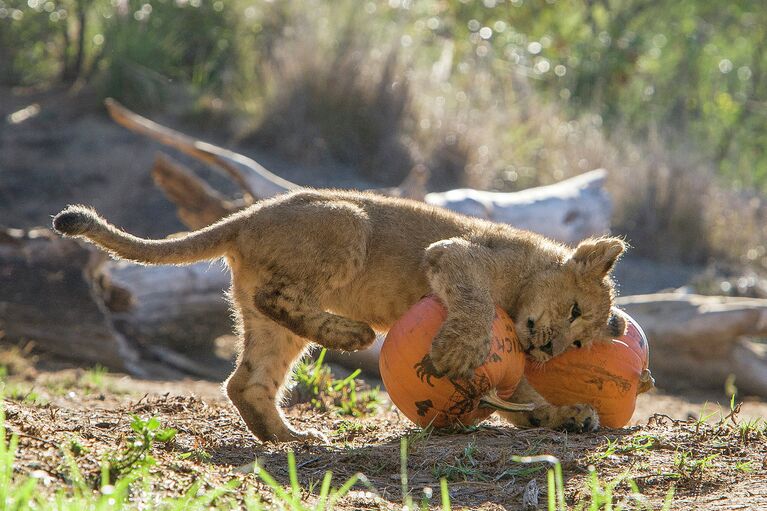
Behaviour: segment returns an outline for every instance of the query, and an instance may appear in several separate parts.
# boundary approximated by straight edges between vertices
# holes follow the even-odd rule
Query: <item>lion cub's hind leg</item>
[[[236,369],[225,383],[226,393],[239,412],[251,432],[262,441],[288,441],[304,439],[313,435],[296,431],[288,425],[278,406],[281,399],[284,386],[289,379],[293,364],[301,357],[308,343],[293,333],[257,313],[246,313],[243,322],[243,344]]]
[[[312,289],[302,283],[293,283],[283,278],[275,277],[257,292],[255,298],[255,306],[259,311],[303,338],[310,339],[327,348],[348,351],[355,351],[370,346],[375,339],[375,334],[371,327],[367,324],[323,311]]]

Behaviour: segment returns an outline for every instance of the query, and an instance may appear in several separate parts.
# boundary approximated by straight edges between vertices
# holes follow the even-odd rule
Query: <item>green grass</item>
[[[432,470],[432,475],[439,480],[443,478],[450,482],[467,481],[494,482],[519,478],[529,478],[541,472],[546,468],[543,464],[515,465],[509,467],[498,474],[483,471],[486,467],[475,441],[471,441],[458,456],[449,461],[436,464]],[[536,451],[535,447],[531,451]],[[533,453],[528,451],[528,455]]]
[[[177,432],[174,428],[161,428],[160,422],[156,417],[146,420],[134,415],[131,425],[134,435],[128,438],[126,448],[108,456],[104,465],[104,474],[108,474],[109,480],[115,480],[133,473],[137,468],[148,467],[156,463],[149,453],[155,444],[172,442]]]
[[[481,464],[476,458],[478,449],[475,442],[471,441],[464,449],[462,453],[449,463],[440,463],[432,470],[432,474],[439,479],[444,478],[450,481],[460,481],[473,480],[486,481],[490,479],[481,471]]]
[[[335,436],[347,438],[348,437],[352,437],[359,433],[363,432],[364,428],[362,424],[356,421],[352,420],[341,420],[334,432]]]
[[[0,394],[11,400],[23,402],[27,404],[39,406],[47,404],[48,400],[37,391],[34,386],[19,382],[10,382],[8,379],[8,368],[5,366],[0,366]]]
[[[767,423],[761,416],[740,422],[737,427],[740,439],[744,444],[754,440],[762,440],[767,434]]]
[[[407,441],[408,449],[413,449],[421,445],[426,443],[434,432],[434,428],[430,425],[424,428],[417,428],[412,430],[405,435],[404,438]]]
[[[691,451],[677,451],[674,456],[674,466],[676,470],[676,477],[680,479],[692,479],[701,477],[706,471],[713,467],[713,461],[720,456],[717,454],[708,455],[703,457],[696,457]]]
[[[81,384],[93,390],[102,391],[107,389],[107,381],[106,376],[108,372],[107,368],[97,363],[96,365],[84,373],[80,380]]]
[[[298,402],[309,402],[316,410],[333,411],[340,415],[359,417],[375,413],[380,403],[380,391],[378,387],[372,388],[360,388],[362,385],[357,379],[361,372],[359,368],[343,379],[336,379],[333,375],[330,367],[325,364],[326,349],[323,348],[316,360],[303,361],[298,364],[295,373],[295,386],[293,390]]]
[[[644,453],[655,448],[659,441],[656,436],[647,434],[642,434],[630,437],[627,442],[620,438],[612,440],[607,439],[607,444],[604,449],[596,453],[591,459],[595,462],[602,461],[612,456],[632,453],[639,454]]]

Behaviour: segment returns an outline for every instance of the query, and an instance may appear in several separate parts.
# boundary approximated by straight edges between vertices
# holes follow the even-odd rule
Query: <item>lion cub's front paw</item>
[[[560,406],[542,406],[531,411],[527,417],[528,426],[533,427],[545,427],[551,429],[562,430],[572,432],[588,432],[597,430],[599,427],[599,416],[592,406],[585,404],[576,404],[578,405]]]
[[[489,352],[489,339],[485,342],[470,343],[465,341],[465,337],[442,332],[433,340],[430,356],[435,368],[439,373],[455,379],[470,379],[474,374],[475,369],[483,364]]]

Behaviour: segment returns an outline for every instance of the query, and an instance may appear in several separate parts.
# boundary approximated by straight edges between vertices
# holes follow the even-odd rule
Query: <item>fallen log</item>
[[[767,337],[767,299],[760,299],[672,293],[629,296],[618,298],[618,305],[636,319],[647,335],[650,343],[650,366],[659,387],[672,389],[686,387],[723,388],[729,376],[734,375],[736,385],[742,393],[767,396],[767,344],[752,342],[754,338]]]
[[[109,278],[109,286],[118,287],[131,296],[133,305],[126,310],[112,312],[111,317],[117,329],[126,336],[146,347],[165,346],[197,360],[208,359],[212,353],[213,340],[222,335],[232,333],[233,325],[229,312],[229,305],[225,296],[230,281],[229,272],[222,263],[203,263],[187,266],[141,266],[125,262],[109,261],[102,270]]]
[[[100,267],[106,259],[104,254],[72,240],[63,239],[46,229],[39,229],[26,232],[13,229],[0,230],[0,327],[9,341],[33,342],[37,348],[68,358],[75,354],[79,360],[92,364],[98,363],[111,368],[142,375],[139,354],[132,342],[114,328],[97,284],[100,276]]]
[[[605,169],[597,169],[551,185],[533,188],[512,193],[491,192],[471,189],[459,189],[425,195],[425,202],[461,213],[509,224],[519,228],[533,231],[566,243],[574,244],[587,237],[608,233],[610,227],[611,205],[610,198],[604,186],[607,175]]]

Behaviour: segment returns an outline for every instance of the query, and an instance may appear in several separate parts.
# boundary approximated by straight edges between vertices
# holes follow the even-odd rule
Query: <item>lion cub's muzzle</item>
[[[527,347],[524,351],[527,357],[537,362],[541,362],[542,363],[547,361],[553,357],[553,341],[548,339],[548,343],[538,346],[531,344]]]

